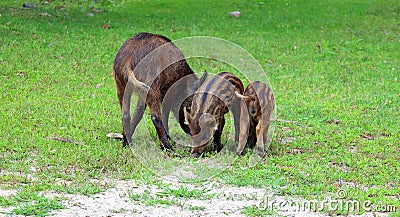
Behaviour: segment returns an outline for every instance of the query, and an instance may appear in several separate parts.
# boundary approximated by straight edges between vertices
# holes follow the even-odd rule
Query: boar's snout
[[[202,154],[195,152],[197,153],[192,153],[192,157],[195,158],[199,158],[201,155]]]

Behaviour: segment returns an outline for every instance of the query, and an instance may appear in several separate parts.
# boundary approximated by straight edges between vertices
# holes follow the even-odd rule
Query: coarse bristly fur
[[[236,95],[244,99],[245,103],[246,104],[242,104],[240,130],[239,141],[237,149],[237,155],[241,155],[246,144],[253,148],[256,143],[258,153],[262,158],[265,154],[265,145],[268,141],[268,133],[270,122],[271,115],[275,107],[275,101],[274,96],[271,89],[265,84],[261,82],[257,81],[249,84],[246,89],[243,95],[237,92]]]
[[[235,140],[238,141],[239,135],[239,128],[240,106],[241,98],[236,95],[235,92],[243,93],[243,85],[240,79],[234,75],[228,72],[221,72],[205,82],[194,95],[190,112],[184,110],[185,118],[190,129],[191,135],[192,156],[198,157],[203,153],[204,149],[208,144],[212,136],[213,137],[215,146],[218,152],[222,149],[221,140],[221,136],[225,122],[224,116],[230,109],[232,112],[234,117],[235,127]]]
[[[161,148],[173,149],[169,141],[169,136],[164,126],[161,116],[161,111],[160,106],[165,94],[174,83],[183,77],[187,76],[185,88],[179,91],[182,94],[190,95],[198,88],[205,79],[206,72],[200,80],[194,74],[192,70],[187,63],[181,51],[167,38],[163,36],[149,33],[142,32],[135,35],[126,41],[119,50],[114,61],[114,76],[117,88],[117,93],[122,112],[123,132],[123,146],[132,145],[132,137],[137,125],[143,116],[146,106],[149,106],[151,113],[151,118],[156,130],[158,137],[161,142]],[[131,96],[134,91],[139,97],[135,111],[131,120],[130,113],[130,104]],[[184,122],[183,118],[179,122]]]

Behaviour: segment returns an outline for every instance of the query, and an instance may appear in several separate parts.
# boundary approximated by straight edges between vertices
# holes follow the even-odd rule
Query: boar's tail
[[[130,67],[126,67],[128,68],[125,68],[125,72],[128,78],[128,82],[132,83],[133,85],[134,86],[146,92],[150,89],[150,87],[144,83],[138,80],[137,79],[135,75],[134,76],[134,72]]]

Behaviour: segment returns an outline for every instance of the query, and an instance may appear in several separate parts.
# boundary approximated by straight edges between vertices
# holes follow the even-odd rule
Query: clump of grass
[[[262,216],[277,216],[277,212],[272,210],[264,209],[260,209],[257,207],[251,206],[247,206],[240,212],[243,214],[247,216],[255,217]]]
[[[159,192],[155,195],[162,197],[167,197],[171,196],[176,198],[193,199],[200,199],[206,197],[210,198],[210,195],[206,195],[207,192],[209,192],[205,189],[190,189],[186,186],[182,185],[178,187],[180,188],[171,188],[170,185],[168,185],[164,187],[161,192]],[[215,195],[211,195],[212,198]]]
[[[59,202],[63,199],[60,197],[55,197],[51,199],[45,196],[39,194],[35,192],[29,192],[23,191],[13,195],[6,197],[0,197],[0,205],[4,207],[13,207],[10,214],[29,216],[46,216],[48,212],[54,210],[62,209],[65,207]]]
[[[186,200],[193,199],[205,200],[213,198],[217,194],[213,193],[208,194],[208,190],[204,189],[189,189],[187,185],[182,185],[177,188],[170,185],[172,184],[166,184],[162,182],[158,182],[154,184],[160,189],[155,192],[151,192],[149,189],[145,189],[142,193],[136,193],[130,190],[129,196],[132,201],[136,201],[146,205],[150,206],[158,204],[163,205],[183,205]]]
[[[146,189],[143,193],[130,193],[129,196],[132,201],[135,201],[144,204],[148,206],[153,206],[158,204],[161,205],[173,205],[178,204],[178,200],[169,198],[165,199],[162,197],[157,196],[159,195],[153,195],[150,191]]]

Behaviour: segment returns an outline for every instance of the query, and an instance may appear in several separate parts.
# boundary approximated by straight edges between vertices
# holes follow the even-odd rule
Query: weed
[[[0,204],[4,207],[8,207],[12,206],[13,208],[11,211],[12,214],[28,216],[32,215],[39,216],[46,216],[49,211],[60,209],[63,209],[64,207],[60,202],[63,198],[56,197],[52,199],[46,197],[42,195],[40,195],[35,192],[29,192],[23,191],[8,197],[0,197]]]

